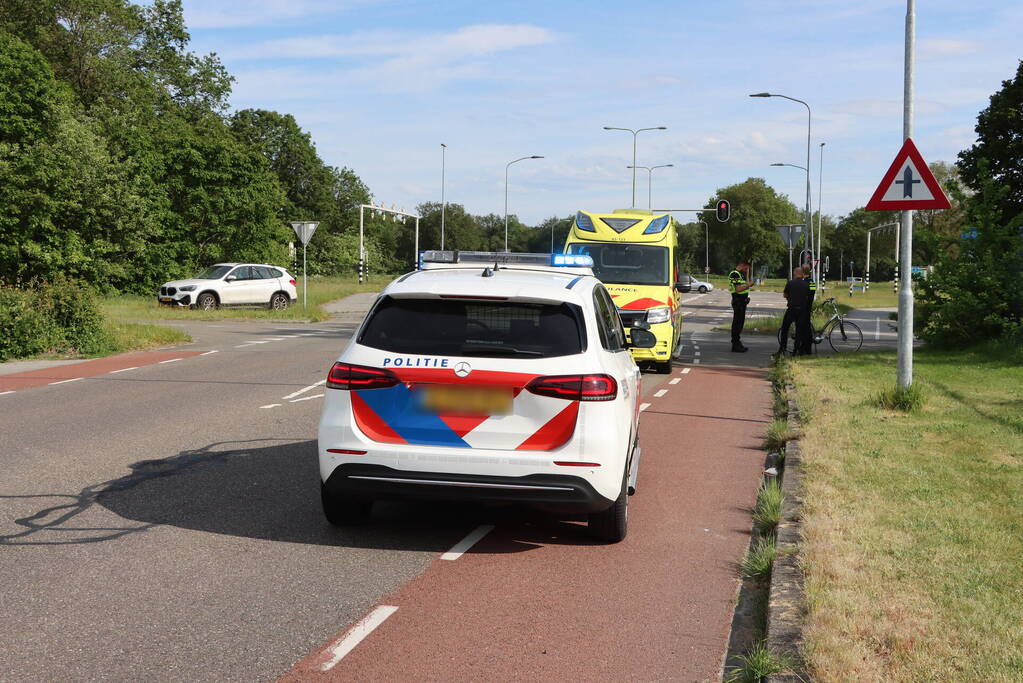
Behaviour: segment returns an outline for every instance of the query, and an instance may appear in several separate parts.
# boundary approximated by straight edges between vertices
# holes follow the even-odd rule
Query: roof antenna
[[[494,273],[494,271],[489,267],[485,267],[482,273],[482,277],[486,278],[489,277],[493,277]],[[496,268],[496,263],[495,265],[495,270]]]

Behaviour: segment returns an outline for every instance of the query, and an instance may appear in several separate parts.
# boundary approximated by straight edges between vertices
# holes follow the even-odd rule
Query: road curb
[[[772,571],[769,591],[767,615],[767,647],[775,655],[787,658],[796,663],[794,670],[765,677],[769,683],[792,683],[810,680],[803,674],[804,665],[801,653],[806,606],[804,579],[799,563],[799,545],[802,535],[802,456],[799,438],[786,442],[784,469],[781,486],[784,497],[781,519],[777,527],[777,552]],[[794,399],[796,388],[789,383],[786,387],[788,399],[788,419],[790,427],[797,431],[801,423],[797,405]]]

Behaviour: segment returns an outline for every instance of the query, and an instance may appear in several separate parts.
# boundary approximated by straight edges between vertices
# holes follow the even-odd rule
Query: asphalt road
[[[769,415],[769,391],[761,370],[774,346],[770,337],[747,336],[748,354],[729,354],[727,335],[709,332],[719,319],[730,316],[727,293],[685,296],[686,340],[682,365],[671,375],[645,374],[640,491],[632,500],[630,537],[617,546],[593,545],[573,520],[553,520],[524,511],[459,505],[381,504],[369,526],[338,531],[324,521],[319,507],[315,439],[323,377],[360,318],[357,311],[316,326],[226,321],[188,326],[195,343],[155,353],[162,362],[142,363],[137,357],[90,362],[87,376],[68,383],[75,364],[37,370],[35,383],[0,396],[0,571],[5,586],[0,595],[0,680],[248,681],[323,676],[340,680],[480,679],[485,678],[683,680],[714,680],[720,671],[737,583],[734,566],[748,544],[749,516],[763,459],[758,446]],[[478,540],[454,561],[440,557],[481,526]],[[382,606],[401,608],[371,633]],[[756,292],[753,303],[770,309],[775,295]],[[337,656],[353,643],[353,628],[367,637],[344,657]]]

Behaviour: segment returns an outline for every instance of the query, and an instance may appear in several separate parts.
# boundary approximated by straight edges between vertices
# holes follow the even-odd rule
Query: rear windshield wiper
[[[500,345],[500,346],[485,344],[464,344],[462,347],[463,352],[469,352],[477,354],[492,355],[515,355],[534,356],[541,357],[545,353],[538,351],[518,349],[514,347]]]

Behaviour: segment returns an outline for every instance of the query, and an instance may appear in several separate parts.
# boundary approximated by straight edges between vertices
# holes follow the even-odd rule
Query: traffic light
[[[720,222],[728,222],[730,215],[730,203],[726,200],[718,200],[716,210],[717,220]]]

